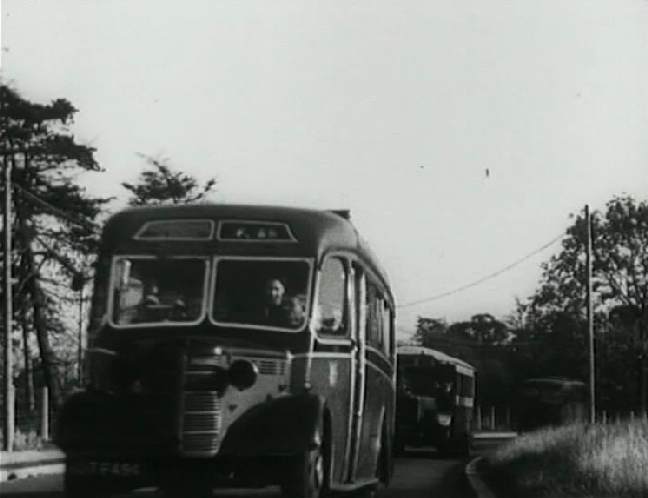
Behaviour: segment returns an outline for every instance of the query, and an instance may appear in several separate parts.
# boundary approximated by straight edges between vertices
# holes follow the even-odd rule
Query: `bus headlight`
[[[439,425],[445,426],[449,426],[451,421],[451,415],[447,414],[437,414],[437,421]]]
[[[240,392],[247,389],[254,385],[258,377],[258,369],[256,365],[249,361],[240,359],[234,361],[229,368],[228,375],[230,384],[237,388]]]

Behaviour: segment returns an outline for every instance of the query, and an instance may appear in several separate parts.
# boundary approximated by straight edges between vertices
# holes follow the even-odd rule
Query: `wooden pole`
[[[45,386],[43,386],[41,392],[41,438],[44,440],[49,440],[49,403],[48,388]]]
[[[5,179],[5,189],[3,217],[4,236],[4,316],[4,379],[3,394],[4,398],[3,447],[4,451],[13,451],[14,441],[14,409],[12,335],[13,325],[12,320],[13,316],[12,277],[12,215],[12,203],[11,162],[9,157],[5,154]]]
[[[648,413],[648,307],[642,306],[642,311],[639,320],[639,331],[641,354],[639,365],[640,370],[639,374],[640,404],[640,410],[644,413]]]
[[[79,387],[83,387],[83,286],[79,291],[79,319],[78,342],[78,349],[77,353],[78,355],[78,379]]]
[[[591,219],[589,205],[585,205],[585,210],[587,242],[586,245],[586,264],[587,268],[586,272],[587,278],[586,286],[587,316],[588,340],[589,372],[589,419],[590,423],[594,424],[596,420],[595,379],[595,356],[594,341],[593,318],[592,291],[592,242]]]

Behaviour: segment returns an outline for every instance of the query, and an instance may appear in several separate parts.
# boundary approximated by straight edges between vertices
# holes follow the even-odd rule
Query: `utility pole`
[[[78,366],[77,375],[78,373],[78,381],[80,388],[83,384],[83,368],[82,364],[83,360],[83,306],[84,292],[83,294],[85,280],[84,275],[79,272],[75,272],[72,281],[72,290],[78,292],[79,299],[78,344],[77,356]]]
[[[586,233],[587,238],[586,249],[586,270],[587,280],[586,287],[588,342],[589,370],[589,420],[592,424],[596,422],[595,375],[595,357],[593,319],[592,290],[592,240],[591,219],[589,205],[585,205]]]
[[[12,189],[11,176],[11,161],[6,153],[5,158],[5,190],[3,216],[3,224],[5,237],[4,244],[4,332],[4,383],[3,396],[4,400],[3,445],[5,451],[13,451],[14,435],[14,402],[12,336],[13,325],[12,320],[13,311],[12,304],[12,222],[12,202],[11,193]]]
[[[640,352],[639,370],[640,408],[642,415],[648,414],[648,307],[643,306],[640,312],[641,314],[638,321],[639,326]]]
[[[82,364],[83,358],[83,288],[79,292],[79,320],[78,343],[78,377],[79,387],[83,387],[83,368]]]

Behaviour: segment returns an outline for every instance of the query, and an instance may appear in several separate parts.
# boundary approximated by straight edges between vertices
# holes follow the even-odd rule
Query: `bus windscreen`
[[[162,323],[190,323],[202,318],[204,305],[204,295],[207,261],[196,258],[171,258],[165,259],[140,257],[116,258],[114,270],[112,321],[117,325],[153,324]]]
[[[449,394],[452,389],[453,383],[453,370],[441,365],[436,366],[424,367],[413,366],[404,368],[399,371],[399,376],[402,388],[417,396],[436,397]]]
[[[244,326],[256,326],[271,327],[294,330],[301,329],[306,321],[306,317],[310,266],[307,261],[271,259],[237,259],[223,258],[218,260],[216,268],[216,280],[213,309],[213,318],[217,323]]]

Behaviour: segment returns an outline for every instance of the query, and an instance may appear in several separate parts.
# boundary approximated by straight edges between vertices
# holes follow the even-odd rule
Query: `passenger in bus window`
[[[171,321],[186,321],[190,319],[188,314],[187,307],[184,300],[178,297],[173,304],[171,315]]]
[[[146,290],[138,307],[137,315],[133,321],[135,323],[144,323],[157,321],[156,308],[160,305],[159,288],[157,284],[153,283],[148,285]]]
[[[305,296],[299,295],[298,295],[285,299],[284,306],[284,311],[287,323],[287,325],[294,328],[299,327],[304,323],[306,313],[305,306]]]
[[[149,289],[145,294],[142,300],[142,305],[145,306],[159,305],[160,303],[159,293],[160,293],[158,285],[152,284]]]
[[[274,276],[266,280],[264,288],[264,302],[260,317],[262,322],[273,325],[283,325],[287,322],[286,315],[286,311],[284,307],[284,298],[286,290],[285,282],[282,278]]]

